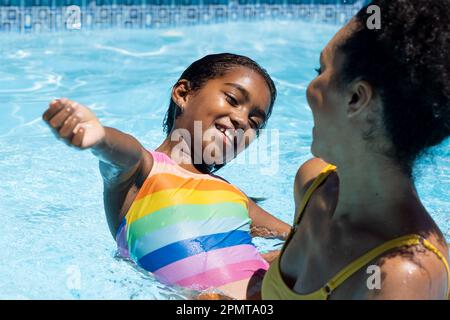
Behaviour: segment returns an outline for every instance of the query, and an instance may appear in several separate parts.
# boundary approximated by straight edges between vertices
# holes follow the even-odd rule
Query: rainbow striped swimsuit
[[[125,258],[129,258],[146,270],[152,272],[158,280],[164,283],[201,290],[213,287],[217,287],[237,281],[250,278],[258,270],[267,270],[269,265],[260,255],[251,240],[250,231],[251,220],[248,213],[248,199],[240,190],[224,181],[209,175],[192,173],[179,166],[165,154],[158,152],[151,152],[154,162],[152,169],[138,193],[117,232],[116,238],[119,253]]]

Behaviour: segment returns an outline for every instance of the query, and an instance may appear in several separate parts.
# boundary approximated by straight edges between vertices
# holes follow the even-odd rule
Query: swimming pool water
[[[41,119],[41,115],[52,98],[64,96],[87,105],[94,109],[104,125],[112,126],[134,135],[148,148],[156,148],[163,139],[162,122],[168,104],[171,85],[191,62],[209,53],[230,52],[248,55],[265,67],[274,78],[279,94],[268,128],[280,130],[279,169],[276,175],[264,175],[257,164],[243,166],[232,162],[219,173],[252,196],[268,198],[260,205],[290,224],[294,211],[292,187],[297,167],[310,156],[312,117],[305,99],[305,87],[313,77],[320,50],[337,30],[337,26],[293,22],[267,22],[198,26],[166,30],[115,30],[26,35],[10,34],[0,36],[0,51],[2,59],[0,67],[0,211],[3,222],[0,226],[0,299],[185,299],[187,294],[158,283],[152,277],[123,260],[115,258],[116,246],[108,230],[103,210],[102,183],[97,161],[89,151],[77,151],[56,140]],[[418,168],[417,186],[424,203],[446,236],[450,241],[450,145],[448,141],[438,149],[433,161],[422,161]],[[277,247],[280,241],[255,239],[259,249],[268,250]]]

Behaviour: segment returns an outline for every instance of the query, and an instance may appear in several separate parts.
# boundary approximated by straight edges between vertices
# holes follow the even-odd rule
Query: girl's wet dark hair
[[[189,82],[189,89],[194,92],[202,88],[205,83],[210,80],[221,77],[231,70],[238,67],[246,67],[260,74],[265,80],[270,91],[271,99],[269,109],[267,113],[266,122],[264,122],[260,128],[263,128],[266,124],[268,118],[270,117],[277,94],[275,84],[265,69],[264,69],[257,63],[248,57],[229,53],[221,53],[208,55],[192,63],[182,74],[176,83],[183,79],[188,80]],[[173,128],[175,120],[181,113],[181,110],[177,104],[171,98],[170,100],[169,107],[163,123],[164,132],[168,135],[170,134]]]
[[[393,146],[385,153],[395,160],[407,174],[411,175],[414,162],[430,148],[439,144],[450,135],[450,4],[448,0],[374,0],[362,9],[355,17],[358,27],[337,49],[344,54],[344,62],[338,80],[345,84],[359,79],[369,82],[383,102],[382,125]],[[366,12],[369,5],[378,5],[381,13],[381,29],[368,29],[366,22],[371,15]]]

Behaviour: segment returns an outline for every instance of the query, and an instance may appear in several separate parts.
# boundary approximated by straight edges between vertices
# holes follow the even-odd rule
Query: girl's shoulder
[[[239,188],[224,178],[214,174],[210,174],[210,176],[220,182],[225,184],[229,189],[234,191],[237,193],[248,203],[250,198]]]

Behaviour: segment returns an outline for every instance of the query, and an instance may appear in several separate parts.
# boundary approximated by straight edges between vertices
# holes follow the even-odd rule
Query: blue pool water
[[[233,162],[220,173],[251,196],[268,198],[261,206],[286,221],[291,222],[294,210],[292,192],[293,179],[298,166],[310,156],[312,117],[305,99],[306,86],[313,76],[320,50],[337,30],[337,26],[306,24],[299,22],[267,22],[185,27],[171,30],[116,30],[27,35],[6,34],[0,37],[0,163],[0,211],[3,221],[0,227],[0,299],[185,299],[187,294],[160,284],[149,275],[137,269],[127,262],[115,258],[115,243],[108,231],[103,209],[102,184],[97,161],[88,151],[77,151],[56,140],[40,118],[52,98],[64,96],[90,106],[105,124],[133,134],[148,148],[156,148],[163,139],[161,123],[167,107],[171,86],[188,64],[206,54],[225,51],[248,55],[266,67],[274,79],[279,91],[279,97],[268,127],[280,130],[279,158],[280,164],[278,175],[263,175],[257,165],[242,166]],[[450,146],[448,142],[438,149],[433,161],[420,162],[417,186],[424,203],[450,241]],[[278,241],[257,239],[256,244],[264,251],[278,246]]]

